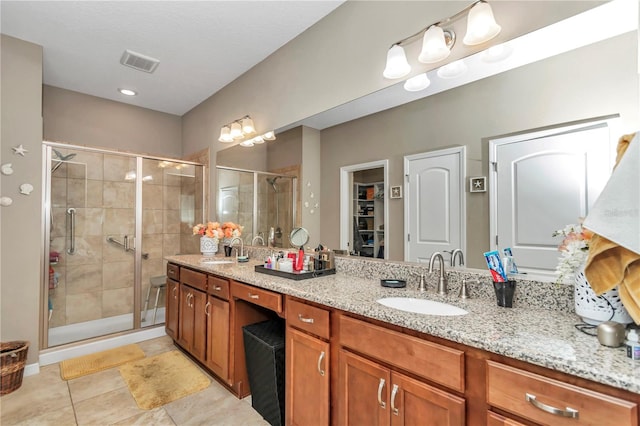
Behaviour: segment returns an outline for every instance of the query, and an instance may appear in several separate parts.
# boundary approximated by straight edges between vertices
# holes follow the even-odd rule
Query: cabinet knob
[[[251,299],[259,299],[259,295],[258,294],[254,294],[250,292],[248,294]]]

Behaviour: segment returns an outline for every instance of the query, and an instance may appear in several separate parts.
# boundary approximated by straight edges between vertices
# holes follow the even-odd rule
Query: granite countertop
[[[366,279],[340,273],[316,278],[297,281],[255,272],[256,260],[245,263],[215,264],[202,263],[203,256],[198,255],[178,255],[165,258],[170,262],[215,274],[281,293],[446,339],[452,341],[559,371],[640,394],[640,361],[634,361],[627,357],[625,347],[611,348],[600,345],[596,337],[589,336],[573,327],[581,321],[575,314],[521,307],[503,308],[485,299],[458,299],[457,292],[442,296],[432,291],[422,293],[413,288],[395,289],[381,287],[378,279]],[[470,313],[460,316],[439,316],[410,313],[386,307],[376,302],[379,298],[400,296],[422,298],[443,302],[463,308]]]

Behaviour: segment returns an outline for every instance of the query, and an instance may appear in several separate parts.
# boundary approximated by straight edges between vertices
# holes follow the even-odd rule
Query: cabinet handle
[[[397,384],[394,384],[393,387],[391,397],[391,409],[393,412],[393,414],[397,416],[399,413],[398,407],[397,409],[395,406],[395,399],[399,388]]]
[[[307,318],[302,316],[302,314],[298,314],[298,318],[301,322],[306,323],[312,324],[314,323],[314,319],[312,318]]]
[[[382,391],[385,385],[385,380],[384,378],[380,378],[380,379],[377,396],[378,398],[378,402],[381,408],[385,409],[386,408],[386,404],[383,400],[382,402]]]
[[[191,301],[193,298],[194,297],[192,293],[189,293],[188,296],[188,302],[187,302],[189,307],[193,308],[193,303],[192,305]]]
[[[174,299],[178,300],[177,299],[177,293],[176,295],[177,290],[177,286],[174,286],[172,290],[172,292]]]
[[[541,410],[551,414],[564,417],[575,418],[579,418],[579,411],[568,407],[564,410],[539,402],[534,394],[525,393],[525,400],[530,403],[535,407]]]
[[[325,357],[325,353],[326,352],[322,351],[318,359],[317,368],[320,375],[323,376],[325,375],[325,371],[321,368],[322,361],[323,361]]]
[[[210,315],[209,309],[211,305],[210,301],[209,303],[208,301],[205,306],[205,315],[208,316]]]
[[[251,299],[259,299],[259,295],[258,294],[254,294],[250,292],[248,294]]]
[[[221,291],[222,289],[222,287],[220,286],[214,286],[214,290],[217,291]]]

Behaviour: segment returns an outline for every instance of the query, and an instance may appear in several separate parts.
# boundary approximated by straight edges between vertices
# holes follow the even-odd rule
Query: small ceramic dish
[[[248,256],[238,256],[237,259],[238,262],[242,263],[247,262],[249,261]]]

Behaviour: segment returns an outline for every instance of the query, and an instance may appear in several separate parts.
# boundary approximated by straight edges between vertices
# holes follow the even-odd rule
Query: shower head
[[[71,153],[65,156],[62,153],[55,149],[52,149],[57,158],[55,161],[58,163],[54,165],[51,170],[51,173],[55,172],[63,163],[72,159],[76,156],[76,153]]]
[[[278,192],[278,189],[276,185],[276,180],[281,177],[279,176],[276,176],[272,177],[267,177],[266,179],[269,184],[273,187],[274,191]]]

